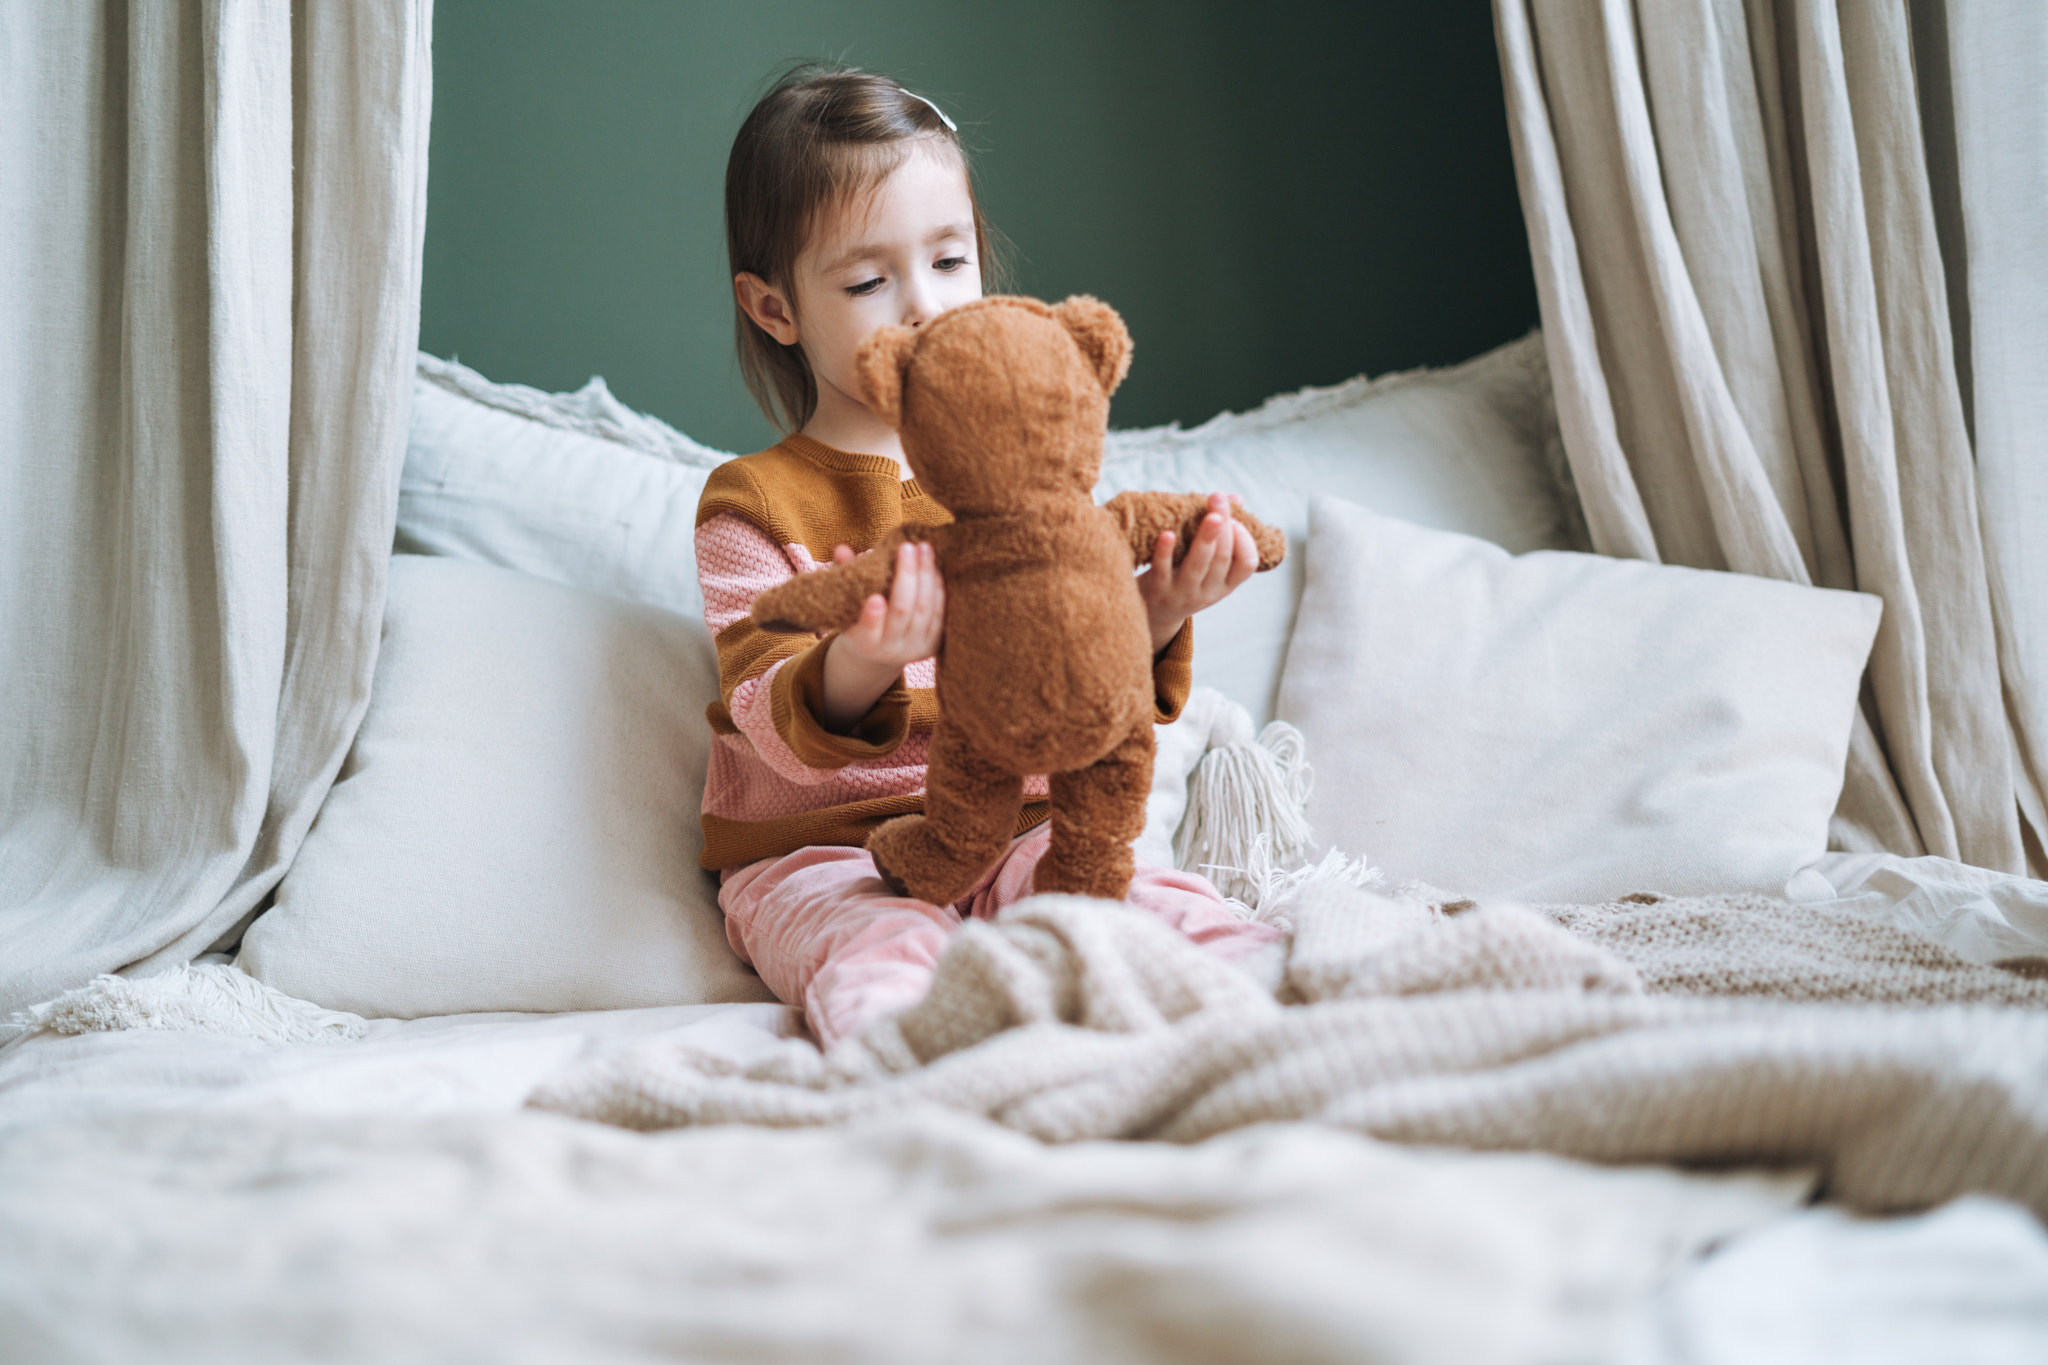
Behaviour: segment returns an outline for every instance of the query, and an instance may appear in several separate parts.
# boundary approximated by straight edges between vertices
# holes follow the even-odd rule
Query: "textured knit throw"
[[[1819,1163],[1831,1196],[1871,1211],[1923,1207],[1975,1189],[2048,1210],[2048,981],[1968,963],[1903,932],[1838,912],[1748,896],[1532,909],[1411,894],[1392,898],[1330,879],[1309,884],[1288,908],[1296,930],[1278,997],[1148,917],[1107,903],[1047,895],[1017,904],[991,924],[969,923],[947,952],[927,999],[825,1057],[801,1044],[742,1071],[659,1038],[587,1061],[554,1078],[530,1104],[642,1130],[706,1123],[833,1125],[920,1103],[974,1112],[1048,1141],[1146,1137],[1186,1143],[1257,1122],[1315,1119],[1396,1141],[1482,1149],[1535,1149],[1608,1162]]]

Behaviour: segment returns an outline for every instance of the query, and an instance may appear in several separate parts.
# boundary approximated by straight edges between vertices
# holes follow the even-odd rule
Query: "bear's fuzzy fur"
[[[1094,505],[1110,397],[1130,365],[1131,339],[1115,310],[1092,298],[1074,296],[1055,306],[1022,297],[991,296],[946,312],[919,328],[885,327],[865,342],[856,359],[867,403],[900,431],[907,463],[924,488],[956,517],[950,526],[904,525],[854,562],[806,573],[759,596],[750,614],[768,629],[839,630],[854,623],[867,596],[888,592],[900,544],[929,541],[946,589],[946,623],[936,669],[940,717],[930,750],[924,814],[898,817],[873,830],[866,845],[891,889],[941,906],[956,901],[1001,854],[1015,826],[1027,774],[1050,775],[1052,847],[1037,869],[1034,890],[1123,899],[1133,872],[1131,842],[1141,833],[1151,778],[1155,700],[1148,623],[1134,576],[1163,530],[1176,532],[1175,562],[1185,553],[1209,508],[1205,494],[1127,493]],[[1263,572],[1284,558],[1285,536],[1238,508],[1235,515],[1253,534]]]

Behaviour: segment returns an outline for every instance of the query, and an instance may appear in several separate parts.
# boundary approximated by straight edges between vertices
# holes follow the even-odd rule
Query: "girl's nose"
[[[928,281],[913,276],[901,293],[903,308],[900,323],[905,326],[916,327],[929,320],[940,311],[933,289]]]

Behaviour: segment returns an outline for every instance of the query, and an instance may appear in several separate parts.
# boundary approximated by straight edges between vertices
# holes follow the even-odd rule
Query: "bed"
[[[1245,910],[1293,931],[1262,977],[1213,964],[1107,907],[1042,897],[962,937],[927,1002],[829,1059],[726,950],[690,836],[709,656],[686,549],[697,487],[718,456],[592,388],[545,396],[422,356],[384,647],[371,715],[291,874],[234,959],[90,989],[15,1023],[0,1055],[0,1355],[9,1360],[1606,1361],[1629,1365],[1821,1359],[1991,1361],[2048,1359],[2048,888],[1937,859],[1822,853],[1869,622],[1853,593],[1612,576],[1584,564],[1537,336],[1455,368],[1296,394],[1201,427],[1116,434],[1102,488],[1231,486],[1296,539],[1289,563],[1198,623],[1198,704],[1163,734],[1146,850],[1156,858],[1213,859],[1178,839],[1205,774],[1306,751],[1316,857],[1220,868]],[[1532,698],[1530,646],[1479,611],[1521,593],[1594,618],[1619,656],[1580,676],[1568,634],[1533,642],[1560,672]],[[1573,753],[1519,751],[1512,726],[1468,751],[1421,744],[1445,716],[1542,704]],[[1361,563],[1389,542],[1397,564],[1434,563],[1435,579],[1367,592]],[[1449,686],[1443,639],[1496,641]],[[1776,632],[1749,653],[1725,647],[1732,620]],[[1645,795],[1641,769],[1681,776]]]

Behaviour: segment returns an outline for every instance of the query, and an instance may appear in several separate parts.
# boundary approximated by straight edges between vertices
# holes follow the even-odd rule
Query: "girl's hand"
[[[1150,564],[1136,582],[1146,607],[1154,654],[1164,649],[1191,614],[1221,601],[1257,571],[1258,553],[1250,531],[1234,519],[1230,512],[1237,497],[1215,492],[1210,499],[1210,507],[1178,568],[1173,563],[1176,534],[1169,530],[1159,535]]]
[[[868,598],[857,621],[835,638],[825,658],[823,684],[824,723],[828,729],[842,733],[850,729],[898,679],[906,665],[933,657],[942,638],[944,619],[944,588],[929,544],[906,544],[898,548],[896,569],[888,599],[877,593]],[[839,546],[834,552],[834,563],[847,563],[855,557],[849,547]]]

